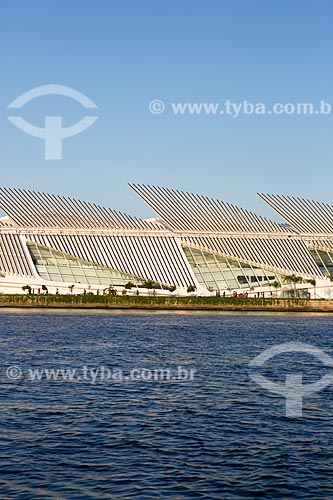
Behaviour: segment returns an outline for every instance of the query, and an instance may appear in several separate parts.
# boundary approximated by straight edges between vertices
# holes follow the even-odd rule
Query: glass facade
[[[309,249],[311,254],[315,261],[318,266],[323,273],[325,275],[329,277],[333,274],[333,253],[328,251],[319,250],[314,248],[310,249]]]
[[[40,277],[48,281],[70,283],[68,284],[81,283],[91,285],[100,285],[105,287],[114,286],[124,286],[127,282],[131,281],[136,285],[140,285],[144,280],[140,278],[106,267],[88,262],[61,252],[29,241],[27,245],[37,272]]]
[[[215,252],[182,243],[183,250],[198,283],[206,289],[212,291],[252,290],[258,287],[269,287],[274,282],[284,283],[283,276],[273,271],[269,271],[242,261],[232,259]],[[100,286],[104,288],[117,286],[122,287],[130,281],[140,288],[147,279],[133,275],[101,265],[86,261],[68,254],[28,240],[27,247],[38,275],[46,281],[67,283],[68,285],[81,284],[95,286]],[[333,253],[312,249],[311,254],[324,274],[329,275],[333,272]],[[160,283],[161,288],[167,286]]]
[[[220,290],[225,290],[238,289],[242,288],[247,289],[253,287],[264,286],[275,281],[281,281],[278,275],[271,271],[266,271],[260,268],[252,266],[246,263],[242,263],[225,257],[183,244],[182,247],[194,273],[196,278],[200,284],[211,291]]]

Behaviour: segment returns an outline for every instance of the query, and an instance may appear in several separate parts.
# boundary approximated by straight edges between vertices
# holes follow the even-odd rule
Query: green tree
[[[135,286],[130,280],[129,282],[127,282],[124,286],[125,289],[130,290]]]
[[[187,291],[189,293],[194,292],[196,291],[196,287],[192,284],[190,284],[189,286],[188,284]]]
[[[316,281],[313,277],[312,279],[308,279],[304,282],[308,283],[313,286],[314,290],[314,298],[316,298]]]
[[[155,284],[153,280],[149,279],[145,281],[144,281],[142,285],[145,288],[149,290],[153,289],[154,288],[154,284]]]
[[[275,294],[277,298],[277,290],[282,287],[281,286],[280,282],[276,281],[275,281],[270,284],[275,290]]]
[[[155,283],[153,280],[149,279],[145,281],[144,281],[142,285],[142,286],[148,290],[148,295],[150,295],[150,290],[154,289]],[[156,293],[155,289],[154,291],[154,295]]]
[[[32,290],[31,286],[27,285],[23,285],[25,286],[22,286],[22,290],[25,291],[27,291],[30,296]]]
[[[300,277],[294,274],[289,274],[291,275],[286,275],[283,279],[284,282],[286,283],[293,284],[294,288],[294,297],[296,297],[296,285],[302,283],[303,283],[303,281],[302,277]]]

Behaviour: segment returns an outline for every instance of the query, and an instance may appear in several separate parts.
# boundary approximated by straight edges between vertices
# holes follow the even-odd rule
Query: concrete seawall
[[[333,300],[273,299],[247,299],[228,297],[153,297],[119,296],[115,297],[109,296],[72,295],[0,295],[0,308],[51,308],[82,309],[95,309],[168,310],[188,311],[192,310],[205,311],[257,311],[294,312],[333,312]]]

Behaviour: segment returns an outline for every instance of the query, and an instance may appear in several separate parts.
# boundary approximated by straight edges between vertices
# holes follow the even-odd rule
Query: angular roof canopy
[[[160,229],[157,225],[115,210],[108,209],[92,203],[85,202],[67,197],[20,189],[0,188],[0,209],[8,216],[20,227],[45,228],[82,228],[101,229],[110,228],[115,229],[119,228],[124,229]]]
[[[267,232],[282,233],[290,232],[290,229],[282,225],[255,214],[249,211],[228,203],[208,197],[181,191],[153,186],[137,184],[129,184],[130,186],[161,219],[174,231],[199,231],[222,232],[267,233]]]
[[[262,199],[284,219],[288,222],[295,231],[299,233],[312,234],[333,234],[333,206],[328,204],[318,202],[302,198],[276,195],[262,194],[257,193],[261,199]]]

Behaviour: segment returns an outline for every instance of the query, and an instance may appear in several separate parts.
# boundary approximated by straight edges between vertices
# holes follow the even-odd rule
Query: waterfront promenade
[[[118,296],[74,295],[11,295],[0,295],[0,308],[46,308],[91,309],[162,310],[187,311],[266,311],[289,312],[333,312],[333,300],[278,299],[274,298],[249,298],[227,297],[190,297]]]

